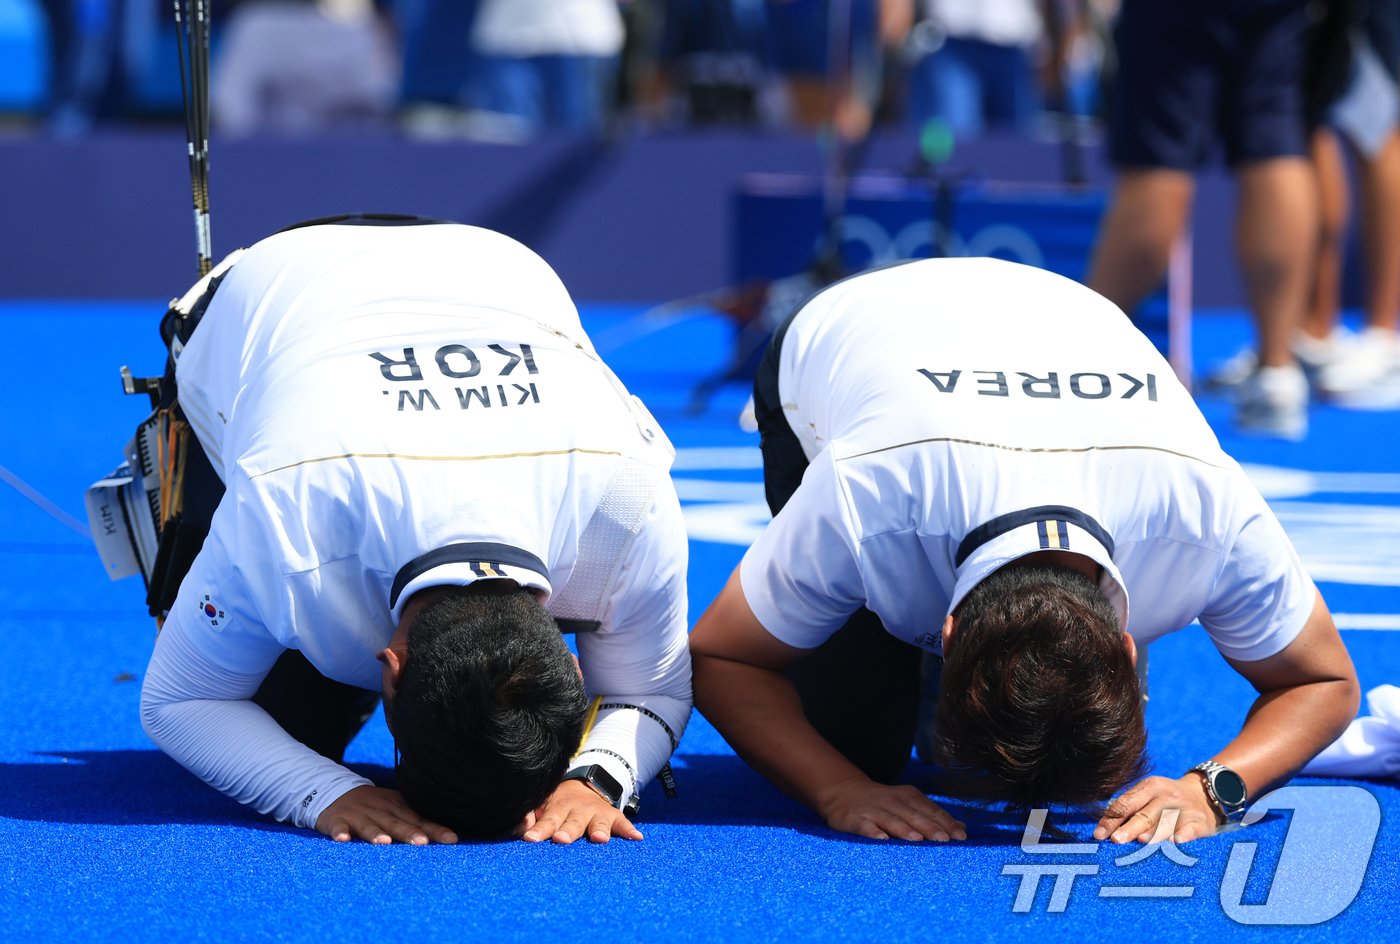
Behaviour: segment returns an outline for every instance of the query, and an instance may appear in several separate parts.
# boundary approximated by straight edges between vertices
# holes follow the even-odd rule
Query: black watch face
[[[1247,797],[1247,791],[1245,783],[1238,774],[1230,770],[1223,770],[1215,773],[1212,783],[1217,797],[1223,805],[1232,807],[1243,805]]]
[[[615,805],[619,802],[623,795],[622,785],[603,767],[594,764],[590,771],[589,780],[605,793]]]

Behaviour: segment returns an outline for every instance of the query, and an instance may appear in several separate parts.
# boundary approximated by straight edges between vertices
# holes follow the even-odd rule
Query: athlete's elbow
[[[161,747],[166,727],[166,718],[169,701],[159,696],[147,686],[142,691],[139,707],[139,715],[142,728],[151,741]]]
[[[1338,736],[1357,715],[1361,706],[1362,692],[1359,680],[1354,670],[1336,682],[1335,705],[1335,720]]]
[[[1313,699],[1309,711],[1313,722],[1311,728],[1315,733],[1320,749],[1334,742],[1357,716],[1362,700],[1361,686],[1353,670],[1348,674],[1341,674],[1319,685],[1320,696]]]

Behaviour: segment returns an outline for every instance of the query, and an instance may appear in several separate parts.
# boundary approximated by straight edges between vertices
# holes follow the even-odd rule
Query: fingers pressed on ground
[[[926,838],[941,841],[947,841],[952,834],[951,826],[946,817],[938,817],[926,815],[917,811],[912,815],[908,817],[919,838]]]
[[[1112,838],[1114,842],[1123,843],[1133,840],[1144,841],[1144,837],[1150,838],[1157,825],[1157,811],[1152,807],[1145,807],[1133,814],[1114,832]]]
[[[946,842],[949,838],[966,839],[965,825],[930,800],[920,792],[915,799],[910,800],[906,817],[924,837]]]
[[[1178,843],[1185,843],[1204,836],[1207,834],[1199,824],[1192,822],[1183,825],[1178,828],[1174,837],[1174,841]]]
[[[526,830],[522,838],[533,843],[554,837],[561,825],[560,817],[556,814],[548,813],[538,818],[530,828]]]
[[[880,824],[890,837],[898,838],[908,841],[919,841],[927,838],[931,838],[925,830],[911,821],[915,817],[906,817],[901,814],[890,813],[881,818]]]
[[[868,817],[861,817],[855,821],[854,826],[842,826],[832,824],[832,828],[844,832],[849,832],[866,838],[878,840],[887,840],[891,837],[875,819]]]

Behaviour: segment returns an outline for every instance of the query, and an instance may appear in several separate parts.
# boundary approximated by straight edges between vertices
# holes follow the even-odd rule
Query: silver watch
[[[1206,795],[1223,823],[1229,822],[1242,814],[1248,804],[1248,789],[1242,777],[1229,767],[1214,761],[1205,761],[1193,767],[1190,772],[1200,773],[1204,782]]]

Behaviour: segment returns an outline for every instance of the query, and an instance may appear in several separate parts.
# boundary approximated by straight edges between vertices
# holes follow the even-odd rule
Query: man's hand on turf
[[[888,786],[863,778],[833,785],[823,791],[816,806],[830,828],[878,840],[894,838],[912,841],[966,839],[965,827],[915,787],[908,785]]]
[[[316,829],[339,843],[357,838],[375,844],[389,844],[395,842],[419,845],[435,842],[451,844],[458,841],[457,835],[449,829],[419,816],[404,800],[400,791],[365,785],[352,789],[329,805],[317,818]]]
[[[643,840],[643,835],[620,810],[614,807],[588,785],[578,780],[569,780],[560,784],[541,806],[526,816],[515,834],[529,842],[552,841],[558,844],[568,844],[585,836],[593,843],[607,843],[613,836],[635,840]]]
[[[1150,776],[1127,790],[1114,801],[1099,822],[1093,834],[1096,840],[1110,839],[1117,844],[1135,841],[1142,843],[1170,841],[1181,843],[1215,834],[1220,826],[1217,812],[1207,798],[1201,777],[1193,772],[1178,779]]]

